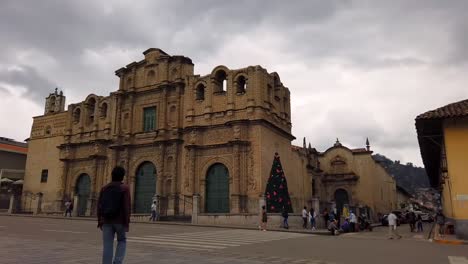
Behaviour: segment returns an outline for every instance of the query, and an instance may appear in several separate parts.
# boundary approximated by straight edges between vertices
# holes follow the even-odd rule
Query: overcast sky
[[[113,72],[131,62],[143,59],[142,52],[150,47],[157,47],[172,55],[186,55],[194,61],[196,74],[208,74],[216,66],[222,64],[232,68],[261,65],[270,72],[277,71],[282,81],[291,91],[293,132],[297,139],[294,143],[301,146],[303,137],[320,151],[327,150],[338,137],[342,143],[350,147],[364,147],[366,136],[370,139],[372,149],[395,160],[422,165],[413,119],[419,114],[452,102],[468,98],[468,1],[406,1],[311,1],[173,1],[129,1],[125,0],[111,1],[82,0],[78,1],[39,1],[1,0],[0,6],[0,136],[23,140],[29,136],[33,116],[43,115],[45,97],[57,86],[65,92],[68,104],[83,101],[88,94],[106,95],[118,89],[118,79]]]

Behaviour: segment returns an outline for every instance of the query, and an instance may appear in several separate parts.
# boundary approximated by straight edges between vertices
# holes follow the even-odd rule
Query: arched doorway
[[[343,189],[337,189],[335,192],[334,196],[337,210],[338,214],[341,215],[343,211],[343,208],[345,204],[349,204],[349,199],[347,191]]]
[[[228,169],[224,165],[220,163],[216,163],[210,167],[207,173],[206,180],[206,213],[229,213],[229,174]]]
[[[154,165],[150,162],[144,162],[138,167],[136,174],[135,184],[134,203],[134,213],[151,213],[151,206],[153,198],[156,193],[156,169]]]
[[[87,207],[91,191],[91,180],[89,175],[87,174],[81,174],[78,179],[76,185],[76,194],[78,197],[78,207],[74,210],[77,210],[77,214],[78,216],[82,216],[86,215]]]

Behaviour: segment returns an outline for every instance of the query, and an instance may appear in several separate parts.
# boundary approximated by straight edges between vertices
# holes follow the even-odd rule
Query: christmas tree
[[[266,199],[266,207],[268,212],[279,213],[283,211],[283,208],[287,208],[288,212],[292,213],[292,209],[291,202],[288,191],[287,183],[283,169],[280,160],[278,153],[275,153],[275,155],[270,175],[268,181],[265,193]]]

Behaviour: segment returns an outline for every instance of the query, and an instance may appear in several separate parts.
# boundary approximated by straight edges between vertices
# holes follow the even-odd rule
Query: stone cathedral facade
[[[65,96],[56,90],[47,97],[44,115],[34,117],[29,144],[23,195],[40,193],[42,197],[41,212],[61,212],[65,200],[74,200],[76,215],[95,215],[97,195],[101,187],[110,181],[110,172],[115,165],[123,166],[127,172],[125,182],[130,186],[134,214],[147,214],[154,199],[159,199],[161,207],[167,215],[190,214],[191,207],[187,206],[194,195],[199,195],[199,211],[203,214],[254,214],[258,212],[259,199],[264,193],[275,152],[279,153],[286,176],[294,211],[298,213],[304,205],[310,206],[320,193],[321,183],[328,183],[329,193],[323,194],[322,201],[333,202],[333,191],[319,166],[323,156],[309,146],[298,147],[292,146],[290,92],[283,84],[277,73],[270,73],[260,66],[251,66],[240,69],[230,69],[224,66],[217,66],[208,74],[202,76],[194,74],[194,65],[189,57],[181,56],[172,56],[159,49],[152,48],[145,51],[143,60],[131,63],[115,72],[120,81],[118,89],[107,96],[90,95],[82,102],[70,104],[65,111]],[[360,201],[358,192],[349,200]],[[353,178],[352,184],[358,184],[359,176]]]
[[[84,101],[69,105],[68,110],[64,110],[65,96],[60,92],[51,93],[46,99],[45,114],[34,118],[29,145],[25,190],[34,193],[43,192],[42,211],[61,211],[64,200],[78,197],[78,215],[92,215],[95,210],[97,194],[102,186],[110,181],[110,170],[117,165],[123,166],[127,171],[126,181],[131,187],[135,213],[148,213],[154,195],[158,195],[166,204],[168,214],[178,214],[183,200],[195,194],[200,194],[200,211],[208,213],[236,213],[257,212],[258,197],[263,193],[275,151],[280,153],[286,168],[290,170],[292,195],[298,207],[305,202],[303,197],[311,195],[311,180],[306,167],[307,157],[299,151],[292,151],[291,142],[294,138],[291,133],[290,91],[281,83],[279,75],[257,66],[233,70],[223,66],[217,67],[208,75],[194,75],[194,66],[190,58],[182,56],[171,56],[159,49],[152,48],[143,53],[145,57],[142,61],[132,63],[115,72],[120,79],[119,89],[108,96],[89,95]]]

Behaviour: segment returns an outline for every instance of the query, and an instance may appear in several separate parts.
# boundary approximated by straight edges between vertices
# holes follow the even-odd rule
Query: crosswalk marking
[[[451,264],[468,264],[468,259],[466,257],[454,256],[448,256],[449,262]]]
[[[164,247],[187,249],[194,250],[209,251],[258,243],[310,236],[309,234],[302,234],[281,232],[262,232],[250,230],[223,230],[221,231],[210,231],[202,232],[182,233],[157,235],[135,236],[128,237],[127,241],[133,243],[139,243]]]

